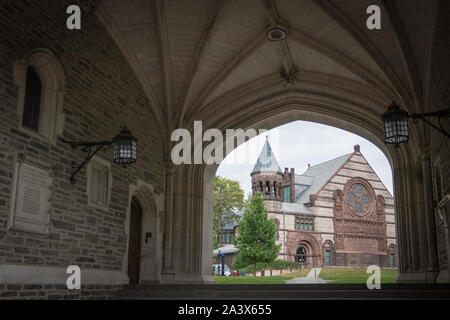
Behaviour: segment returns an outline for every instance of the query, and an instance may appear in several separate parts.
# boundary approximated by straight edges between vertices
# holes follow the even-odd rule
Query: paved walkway
[[[290,280],[286,281],[287,284],[315,284],[326,283],[328,282],[324,280],[319,277],[320,271],[321,273],[322,268],[312,268],[306,277],[297,277]]]

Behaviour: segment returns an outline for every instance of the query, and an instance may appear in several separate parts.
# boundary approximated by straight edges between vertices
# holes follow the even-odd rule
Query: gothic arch
[[[140,275],[141,283],[158,282],[160,281],[161,257],[161,232],[160,228],[161,222],[158,213],[158,206],[152,190],[149,186],[142,185],[134,188],[131,192],[131,199],[136,199],[141,207],[142,211],[142,222],[141,247],[140,264],[141,262]],[[129,228],[130,214],[127,215],[127,235]]]
[[[17,61],[13,66],[14,80],[18,88],[18,98],[17,113],[20,119],[22,119],[26,92],[26,86],[27,70],[29,66],[33,67],[37,74],[41,83],[41,92],[39,120],[39,128],[37,132],[39,136],[51,140],[55,140],[56,136],[62,134],[64,122],[64,115],[62,110],[63,104],[64,93],[66,89],[66,79],[62,68],[58,60],[51,50],[42,48],[31,50],[23,59]]]

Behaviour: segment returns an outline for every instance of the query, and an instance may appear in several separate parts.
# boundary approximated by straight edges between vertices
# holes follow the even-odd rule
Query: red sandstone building
[[[259,191],[263,194],[269,217],[275,219],[278,226],[276,238],[281,247],[279,258],[298,262],[311,267],[320,267],[325,265],[346,266],[361,266],[376,265],[386,267],[397,266],[395,224],[394,199],[361,153],[357,144],[353,152],[314,166],[310,166],[302,175],[296,174],[293,168],[282,171],[267,140],[251,173],[253,194]]]

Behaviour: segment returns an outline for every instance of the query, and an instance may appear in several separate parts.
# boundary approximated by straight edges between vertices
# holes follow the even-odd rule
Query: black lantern
[[[72,168],[75,170],[69,179],[71,183],[75,182],[75,176],[89,161],[94,155],[104,147],[113,145],[113,161],[125,168],[130,164],[136,162],[136,146],[137,140],[125,126],[116,137],[114,137],[112,141],[81,142],[73,141],[68,141],[63,138],[60,138],[61,141],[68,144],[73,148],[81,148],[82,151],[88,154],[81,164],[74,161],[72,163]]]
[[[136,162],[136,145],[137,139],[131,135],[130,131],[125,127],[121,130],[120,134],[113,138],[113,157],[115,162],[125,168],[130,164]]]
[[[385,140],[386,144],[393,144],[397,147],[399,143],[405,142],[409,140],[408,123],[408,118],[412,118],[414,121],[420,119],[440,132],[448,138],[450,138],[450,134],[446,131],[442,125],[441,120],[442,117],[450,117],[450,109],[446,109],[434,112],[415,114],[409,115],[407,111],[400,110],[400,108],[393,102],[382,116]],[[425,118],[427,117],[438,117],[439,127],[434,124]]]
[[[395,144],[396,146],[400,143],[408,141],[409,137],[408,130],[408,112],[402,110],[393,102],[388,108],[388,109],[382,116],[383,125],[384,129],[385,142],[389,144]]]

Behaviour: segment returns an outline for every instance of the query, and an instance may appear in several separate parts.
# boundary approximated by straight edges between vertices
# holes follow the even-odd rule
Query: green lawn
[[[263,277],[259,276],[255,277],[256,276],[239,276],[235,277],[231,276],[229,277],[215,276],[214,277],[216,284],[285,284],[285,281],[294,278],[291,276],[286,276],[264,276]]]
[[[309,271],[309,269],[299,271],[295,271],[291,273],[284,273],[280,276],[266,276],[262,277],[260,276],[254,277],[253,275],[245,276],[232,277],[213,276],[217,284],[284,284],[286,280],[301,276],[302,277],[306,276]],[[330,282],[328,283],[343,284],[351,284],[366,283],[367,279],[370,275],[366,273],[366,268],[323,268],[319,276],[321,278]],[[397,270],[393,269],[381,269],[381,283],[394,283],[397,275]]]
[[[371,274],[367,274],[365,268],[323,268],[319,275],[319,277],[325,280],[330,280],[330,283],[341,284],[345,284],[366,283],[368,278]],[[381,283],[394,283],[397,275],[397,270],[393,269],[381,269]]]

